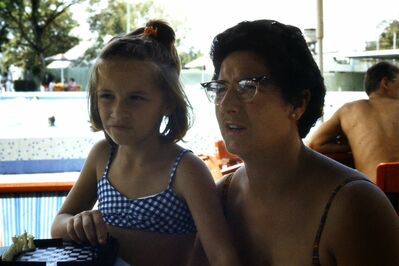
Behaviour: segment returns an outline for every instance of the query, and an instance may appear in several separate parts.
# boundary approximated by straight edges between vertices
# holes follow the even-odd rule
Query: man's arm
[[[331,118],[319,126],[319,128],[313,133],[308,142],[308,146],[313,149],[323,154],[347,152],[351,150],[341,126],[341,120],[340,116],[343,109],[338,109]]]

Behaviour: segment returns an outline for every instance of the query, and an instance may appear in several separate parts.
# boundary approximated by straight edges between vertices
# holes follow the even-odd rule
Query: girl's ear
[[[302,92],[300,96],[294,104],[293,107],[293,111],[291,115],[291,117],[297,120],[299,120],[305,111],[311,98],[311,95],[310,90],[307,89]]]
[[[172,114],[173,113],[174,105],[173,103],[166,103],[163,109],[163,114],[164,116],[168,116]]]

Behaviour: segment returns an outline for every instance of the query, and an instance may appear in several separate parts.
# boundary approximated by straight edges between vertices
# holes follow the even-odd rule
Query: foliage
[[[399,20],[393,20],[388,24],[380,35],[378,40],[379,42],[379,49],[394,49],[394,38],[396,34],[396,49],[398,49],[399,47]],[[376,42],[372,42],[367,45],[366,50],[376,50],[377,48]],[[384,20],[382,23],[385,22]]]
[[[73,18],[69,9],[72,5],[89,3],[89,17],[88,21],[91,32],[96,40],[95,45],[88,50],[83,58],[89,63],[93,60],[110,37],[127,32],[127,1],[117,0],[45,0],[0,0],[0,69],[8,69],[11,64],[23,68],[26,73],[32,73],[36,76],[35,80],[38,84],[45,75],[45,68],[48,63],[45,58],[60,53],[64,53],[78,43],[79,39],[69,33],[78,25]],[[177,20],[170,14],[166,14],[162,8],[154,4],[153,0],[130,3],[130,26],[131,30],[143,25],[150,19],[161,18],[169,22],[176,32],[177,39],[176,44],[177,49],[180,53],[182,65],[200,56],[200,52],[191,48],[184,48],[183,44],[187,44],[186,35],[189,30],[184,22]]]
[[[4,44],[9,42],[9,39],[7,37],[8,33],[8,29],[6,21],[5,21],[1,19],[0,22],[0,54],[2,51],[2,47]],[[3,7],[4,3],[0,2],[0,9],[1,9],[5,8]],[[0,67],[1,69],[1,65]]]
[[[90,0],[90,3],[88,11],[91,15],[88,20],[91,32],[96,33],[96,40],[94,46],[87,50],[84,56],[85,61],[90,62],[94,60],[106,42],[112,37],[127,32],[127,5],[126,1],[118,0],[108,0],[106,6],[99,9],[96,7],[100,6],[101,0]],[[172,17],[164,11],[161,7],[157,5],[151,0],[130,3],[130,31],[143,26],[148,20],[153,19],[160,18],[168,22],[176,30],[176,46],[180,54],[182,65],[201,55],[191,47],[188,51],[181,51],[180,46],[184,41],[184,37],[189,29],[185,27],[186,24]]]
[[[77,26],[77,22],[73,19],[68,7],[82,1],[76,0],[65,1],[59,0],[48,0],[44,1],[38,0],[2,0],[0,8],[0,28],[5,25],[5,33],[0,34],[1,41],[0,49],[3,53],[2,67],[6,69],[12,64],[21,67],[30,72],[36,77],[36,82],[40,82],[44,76],[45,70],[45,58],[60,53],[62,53],[79,43],[79,38],[68,35],[72,29]]]
[[[183,66],[189,62],[201,56],[202,56],[202,54],[199,50],[195,51],[193,47],[191,47],[188,52],[180,52],[179,55],[181,61],[181,65]]]

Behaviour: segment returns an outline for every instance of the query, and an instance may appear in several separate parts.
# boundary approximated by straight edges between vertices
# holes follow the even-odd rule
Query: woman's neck
[[[255,192],[264,193],[268,190],[277,191],[284,189],[288,189],[298,182],[298,175],[300,175],[302,166],[307,157],[308,151],[302,141],[298,139],[298,142],[290,145],[286,145],[279,150],[279,152],[265,152],[264,155],[260,155],[253,158],[244,159],[247,178],[248,180],[249,189]]]

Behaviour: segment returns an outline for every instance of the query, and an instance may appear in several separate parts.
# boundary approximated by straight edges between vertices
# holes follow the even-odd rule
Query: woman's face
[[[145,143],[159,138],[159,128],[161,120],[167,109],[164,100],[161,90],[157,84],[156,79],[156,70],[154,65],[149,62],[138,60],[114,59],[109,59],[102,61],[99,67],[97,93],[98,109],[104,130],[111,138],[116,143],[120,145],[137,145],[141,143]]]
[[[246,154],[250,153],[253,154],[258,151],[263,153],[268,151],[273,152],[273,149],[278,149],[294,136],[298,136],[296,124],[296,120],[292,118],[294,108],[283,100],[280,89],[274,85],[270,84],[261,84],[257,93],[251,102],[244,102],[240,100],[235,90],[237,82],[243,79],[264,76],[269,76],[269,72],[262,59],[257,54],[246,51],[238,51],[230,54],[223,60],[218,79],[228,83],[228,90],[223,100],[215,107],[217,118],[222,135],[229,151],[245,159]]]

